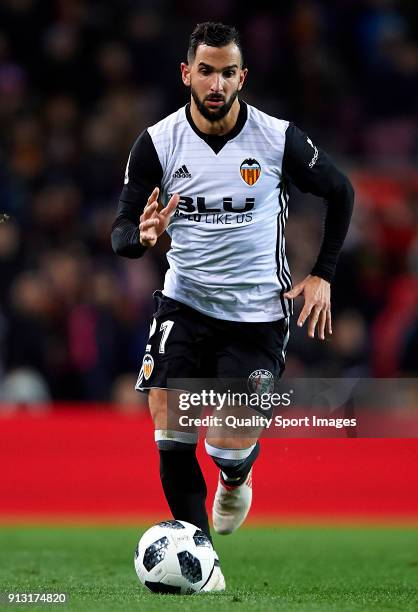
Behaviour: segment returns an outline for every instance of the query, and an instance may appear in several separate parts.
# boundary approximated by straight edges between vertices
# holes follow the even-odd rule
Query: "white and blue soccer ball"
[[[197,527],[183,520],[168,520],[159,523],[146,531],[140,539],[135,551],[134,562],[137,575],[141,583],[150,590],[156,593],[192,594],[200,591],[208,581],[213,571],[215,562],[215,554],[209,538]]]

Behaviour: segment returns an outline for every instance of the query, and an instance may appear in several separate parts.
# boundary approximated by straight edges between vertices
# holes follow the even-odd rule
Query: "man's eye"
[[[199,70],[201,71],[200,72],[205,75],[206,75],[210,74],[210,70],[203,68]]]
[[[235,72],[231,70],[228,70],[223,73],[225,78],[230,78],[235,75]]]

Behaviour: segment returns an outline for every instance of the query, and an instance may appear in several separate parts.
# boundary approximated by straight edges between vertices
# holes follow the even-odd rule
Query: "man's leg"
[[[210,335],[203,315],[157,291],[154,296],[155,300],[155,311],[150,329],[150,333],[136,387],[137,391],[148,391],[149,407],[154,422],[156,443],[159,451],[161,481],[165,495],[174,519],[187,521],[197,526],[211,539],[205,503],[206,499],[206,484],[196,457],[198,433],[196,428],[187,428],[180,425],[179,416],[184,414],[179,407],[179,392],[166,389],[170,386],[170,381],[181,378],[193,378],[197,376],[202,354],[208,352],[207,339]],[[221,591],[225,589],[225,581],[215,551],[215,564],[210,578],[202,591]]]
[[[244,323],[224,322],[217,354],[217,374],[220,379],[224,379],[223,386],[228,378],[236,382],[241,381],[238,387],[241,394],[248,393],[255,396],[270,395],[274,390],[274,380],[282,375],[289,333],[288,318],[265,323]],[[249,511],[252,500],[252,467],[258,456],[260,448],[258,440],[264,430],[263,426],[248,427],[242,426],[232,432],[227,429],[225,417],[223,427],[208,429],[206,436],[206,450],[220,470],[219,480],[213,506],[213,527],[218,533],[229,534],[236,530],[244,521]],[[258,413],[259,416],[270,417],[271,409],[259,411],[241,404],[232,407],[229,414],[241,417],[246,422],[245,417],[251,417]],[[223,407],[223,417],[227,416],[228,407]]]
[[[205,504],[207,491],[205,481],[196,456],[196,450],[198,438],[197,430],[178,431],[170,428],[170,419],[168,419],[168,394],[173,392],[152,388],[149,393],[149,405],[155,428],[155,438],[160,457],[160,475],[164,493],[174,518],[187,521],[197,526],[211,539],[207,513]]]
[[[205,442],[206,450],[220,470],[218,486],[215,495],[213,507],[213,526],[216,532],[225,535],[232,533],[244,522],[250,509],[252,500],[252,467],[259,454],[260,446],[257,438],[233,438],[224,437],[208,432]]]

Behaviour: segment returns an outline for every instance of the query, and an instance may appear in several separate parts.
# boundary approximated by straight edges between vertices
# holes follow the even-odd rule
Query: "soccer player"
[[[267,379],[280,376],[283,372],[293,297],[302,296],[305,302],[297,322],[300,327],[308,320],[308,336],[323,339],[332,332],[330,298],[330,286],[350,220],[354,197],[350,181],[336,168],[330,157],[293,123],[267,115],[243,101],[239,96],[247,75],[240,39],[235,27],[210,22],[197,25],[190,37],[187,62],[181,63],[182,83],[191,90],[191,102],[138,135],[127,161],[124,185],[111,235],[114,252],[130,258],[142,257],[166,230],[172,239],[168,255],[169,267],[162,292],[155,292],[156,307],[136,389],[148,392],[149,405],[155,428],[155,439],[159,450],[161,482],[173,517],[194,523],[210,537],[205,501],[206,485],[196,457],[197,432],[167,427],[169,387],[168,379],[212,377],[253,380],[260,370]],[[211,437],[205,441],[206,449],[221,472],[213,506],[213,528],[220,534],[229,534],[244,522],[251,504],[251,470],[260,448],[253,438],[216,436],[212,429]],[[293,288],[285,251],[284,229],[287,218],[290,180],[301,190],[325,198],[327,206],[323,240],[316,263],[310,274]],[[218,563],[205,589],[222,591],[226,585]]]

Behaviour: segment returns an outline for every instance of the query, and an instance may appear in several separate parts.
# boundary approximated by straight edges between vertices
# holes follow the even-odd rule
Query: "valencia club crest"
[[[240,167],[241,176],[246,183],[250,186],[254,185],[257,181],[261,173],[261,167],[257,160],[250,158],[243,161]]]
[[[149,379],[153,371],[154,367],[154,362],[153,357],[149,354],[145,354],[144,358],[143,359],[143,364],[142,364],[145,380]]]

